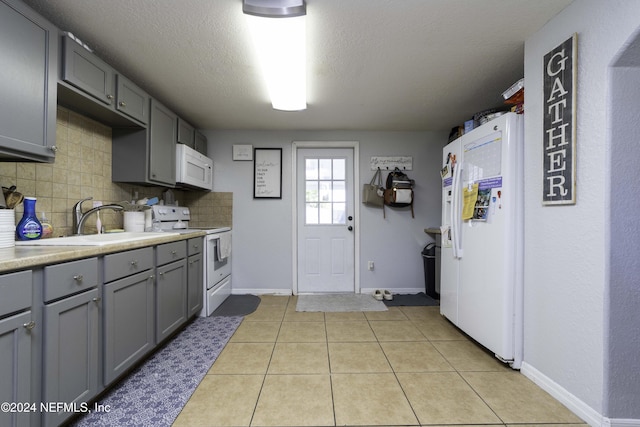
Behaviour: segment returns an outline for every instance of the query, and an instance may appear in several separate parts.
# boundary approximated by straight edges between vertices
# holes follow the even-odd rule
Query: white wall
[[[600,416],[622,418],[639,418],[638,409],[624,413],[610,414],[604,396],[609,371],[604,356],[607,351],[609,310],[605,303],[609,285],[608,184],[614,167],[609,162],[610,145],[606,107],[608,67],[619,50],[640,25],[640,2],[634,0],[618,1],[576,0],[525,43],[525,78],[526,102],[525,125],[525,189],[525,366],[522,371],[542,382],[575,410],[579,410],[594,425]],[[571,206],[542,207],[541,203],[542,191],[542,57],[570,36],[578,32],[577,155],[577,205]]]
[[[413,170],[407,174],[416,181],[414,206],[415,218],[411,218],[411,211],[387,209],[387,218],[383,219],[382,210],[359,205],[360,217],[361,245],[360,286],[364,290],[381,288],[403,293],[424,291],[424,276],[421,249],[432,239],[424,232],[424,228],[440,225],[440,179],[439,170],[441,151],[447,140],[447,132],[346,132],[336,131],[314,132],[242,131],[204,131],[209,141],[208,151],[214,159],[214,191],[233,191],[233,293],[291,293],[293,283],[292,274],[292,243],[291,150],[293,141],[359,141],[360,161],[360,174],[355,190],[361,192],[362,184],[370,181],[373,174],[369,169],[369,158],[375,155],[404,155],[413,157]],[[281,200],[253,199],[253,162],[232,161],[232,144],[251,144],[255,147],[283,148],[283,188]],[[374,272],[366,270],[369,259],[375,262]]]
[[[609,234],[611,238],[609,244],[610,255],[609,286],[605,309],[609,312],[607,328],[609,338],[605,344],[605,403],[608,407],[607,414],[614,417],[632,417],[640,420],[640,364],[637,359],[640,352],[640,289],[638,282],[640,275],[640,224],[637,219],[640,211],[640,197],[630,194],[640,188],[640,169],[638,165],[640,154],[638,119],[640,115],[640,31],[629,47],[622,52],[609,76],[610,96],[608,100],[611,148],[610,206],[611,212]]]

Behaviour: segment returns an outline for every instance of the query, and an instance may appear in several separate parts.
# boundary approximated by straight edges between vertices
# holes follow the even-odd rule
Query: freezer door
[[[451,223],[451,218],[453,211],[453,174],[460,158],[460,138],[444,147],[441,167],[442,187],[442,224],[440,270],[440,313],[456,324],[458,320],[458,299],[459,261],[454,255],[452,244]]]

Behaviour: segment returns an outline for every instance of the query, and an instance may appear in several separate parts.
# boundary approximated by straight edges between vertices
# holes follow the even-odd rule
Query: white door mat
[[[296,312],[352,312],[375,311],[388,311],[386,305],[381,301],[374,299],[372,295],[366,294],[326,294],[324,295],[302,295],[298,296],[296,308]]]

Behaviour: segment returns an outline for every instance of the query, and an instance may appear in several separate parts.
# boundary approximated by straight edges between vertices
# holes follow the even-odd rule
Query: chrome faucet
[[[92,208],[85,212],[82,211],[82,203],[85,201],[94,199],[91,197],[79,201],[73,206],[74,216],[74,232],[79,235],[83,234],[83,230],[84,224],[89,216],[95,212],[105,209],[110,209],[116,211],[122,211],[124,210],[123,206],[114,203],[110,204],[103,205]]]

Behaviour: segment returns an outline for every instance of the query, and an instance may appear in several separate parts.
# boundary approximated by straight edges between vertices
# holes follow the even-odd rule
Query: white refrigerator
[[[471,131],[444,147],[441,172],[442,182],[442,228],[440,309],[442,314],[463,331],[514,369],[520,369],[523,356],[523,169],[523,116],[512,113],[507,113]]]

